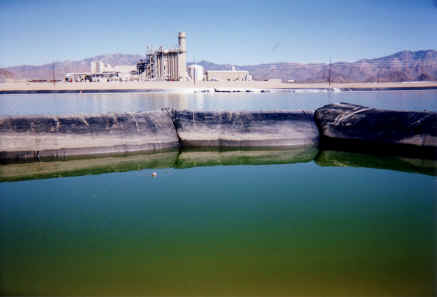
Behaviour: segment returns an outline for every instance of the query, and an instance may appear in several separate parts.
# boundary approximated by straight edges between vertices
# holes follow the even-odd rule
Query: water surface
[[[355,156],[354,167],[343,167],[346,159],[350,163],[355,155],[326,154],[320,157],[323,167],[298,153],[285,164],[272,153],[243,155],[239,158],[226,152],[208,152],[182,152],[177,163],[172,152],[148,160],[162,160],[147,168],[132,168],[126,172],[99,173],[95,175],[56,178],[0,184],[0,239],[1,286],[3,295],[148,296],[273,296],[431,296],[435,293],[436,233],[436,176],[392,170],[394,160],[386,160],[386,165],[379,169],[359,167],[362,156]],[[158,178],[151,178],[152,171],[158,172]],[[177,164],[172,168],[167,168],[166,164]]]
[[[377,108],[400,110],[412,110],[421,111],[426,110],[437,111],[437,90],[426,90],[422,91],[386,91],[364,92],[316,92],[312,91],[265,93],[260,94],[248,93],[226,94],[222,93],[200,94],[156,93],[70,94],[0,94],[0,115],[35,114],[66,114],[89,113],[129,112],[159,110],[166,107],[178,109],[201,110],[215,111],[220,110],[277,110],[281,109],[292,110],[313,110],[329,103],[346,102]]]

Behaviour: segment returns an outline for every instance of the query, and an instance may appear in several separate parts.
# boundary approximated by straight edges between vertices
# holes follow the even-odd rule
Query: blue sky
[[[331,56],[332,61],[351,61],[388,55],[401,50],[437,49],[437,0],[385,0],[381,1],[337,0],[262,1],[226,0],[178,1],[78,0],[63,1],[25,0],[0,0],[0,67],[27,64],[36,65],[65,60],[76,60],[108,53],[121,53],[144,54],[146,44],[172,46],[177,45],[177,31],[187,31],[188,60],[207,60],[217,63],[228,63],[242,65],[275,62],[327,62]]]

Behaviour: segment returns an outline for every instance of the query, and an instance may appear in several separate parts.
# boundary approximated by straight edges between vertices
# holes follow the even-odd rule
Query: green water
[[[5,295],[78,296],[401,296],[435,296],[436,262],[436,199],[437,187],[434,161],[382,157],[331,151],[293,150],[285,151],[241,152],[237,151],[169,152],[158,154],[110,157],[99,159],[65,161],[61,167],[54,162],[8,165],[0,176],[16,172],[15,180],[43,171],[49,179],[41,179],[0,183],[0,240],[1,293]],[[155,179],[150,174],[155,171],[159,174]]]

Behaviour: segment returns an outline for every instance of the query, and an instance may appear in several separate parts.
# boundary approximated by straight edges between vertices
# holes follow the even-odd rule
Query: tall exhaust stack
[[[179,54],[178,64],[179,66],[179,79],[182,80],[187,80],[187,76],[186,57],[186,33],[184,32],[179,32],[178,36]]]

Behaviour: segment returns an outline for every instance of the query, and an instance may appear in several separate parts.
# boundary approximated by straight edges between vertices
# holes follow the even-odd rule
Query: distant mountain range
[[[91,68],[91,62],[96,61],[102,61],[106,64],[109,64],[113,66],[122,65],[135,65],[139,59],[144,58],[142,55],[120,54],[108,54],[106,55],[101,55],[77,61],[69,61],[57,62],[36,66],[28,65],[14,66],[0,69],[0,82],[2,79],[2,70],[13,74],[13,78],[21,80],[23,79],[30,80],[42,80],[63,79],[65,73],[74,72],[90,72]],[[2,80],[5,80],[4,76]]]
[[[241,66],[236,66],[236,70],[248,70],[255,80],[263,80],[273,78],[279,78],[285,81],[290,80],[294,80],[297,82],[326,82],[330,75],[333,82],[383,82],[406,81],[416,81],[437,80],[437,51],[433,50],[426,50],[422,51],[402,51],[389,56],[373,59],[365,59],[354,62],[337,62],[330,65],[325,63],[312,63],[308,64],[296,63],[275,63]],[[215,64],[207,61],[201,61],[200,63],[205,69],[216,70],[222,70],[231,69],[232,65]]]
[[[414,81],[437,80],[437,50],[422,50],[420,51],[402,51],[389,56],[373,59],[365,59],[354,62],[338,62],[330,64],[322,63],[312,63],[308,64],[296,63],[275,63],[240,66],[235,65],[237,70],[248,70],[256,80],[264,80],[274,78],[279,78],[285,81],[292,80],[299,82],[319,82],[326,81],[331,77],[332,82],[373,82]],[[13,79],[54,79],[62,79],[65,72],[90,72],[91,61],[102,61],[113,66],[122,65],[133,65],[144,56],[139,55],[119,54],[108,54],[77,61],[69,61],[59,62],[37,66],[17,66],[0,69],[0,80]],[[229,64],[216,64],[206,61],[197,62],[207,70],[230,70],[233,65]]]
[[[3,78],[3,80],[10,79],[14,79],[14,77],[15,77],[13,73],[4,69],[0,69],[0,82]]]

